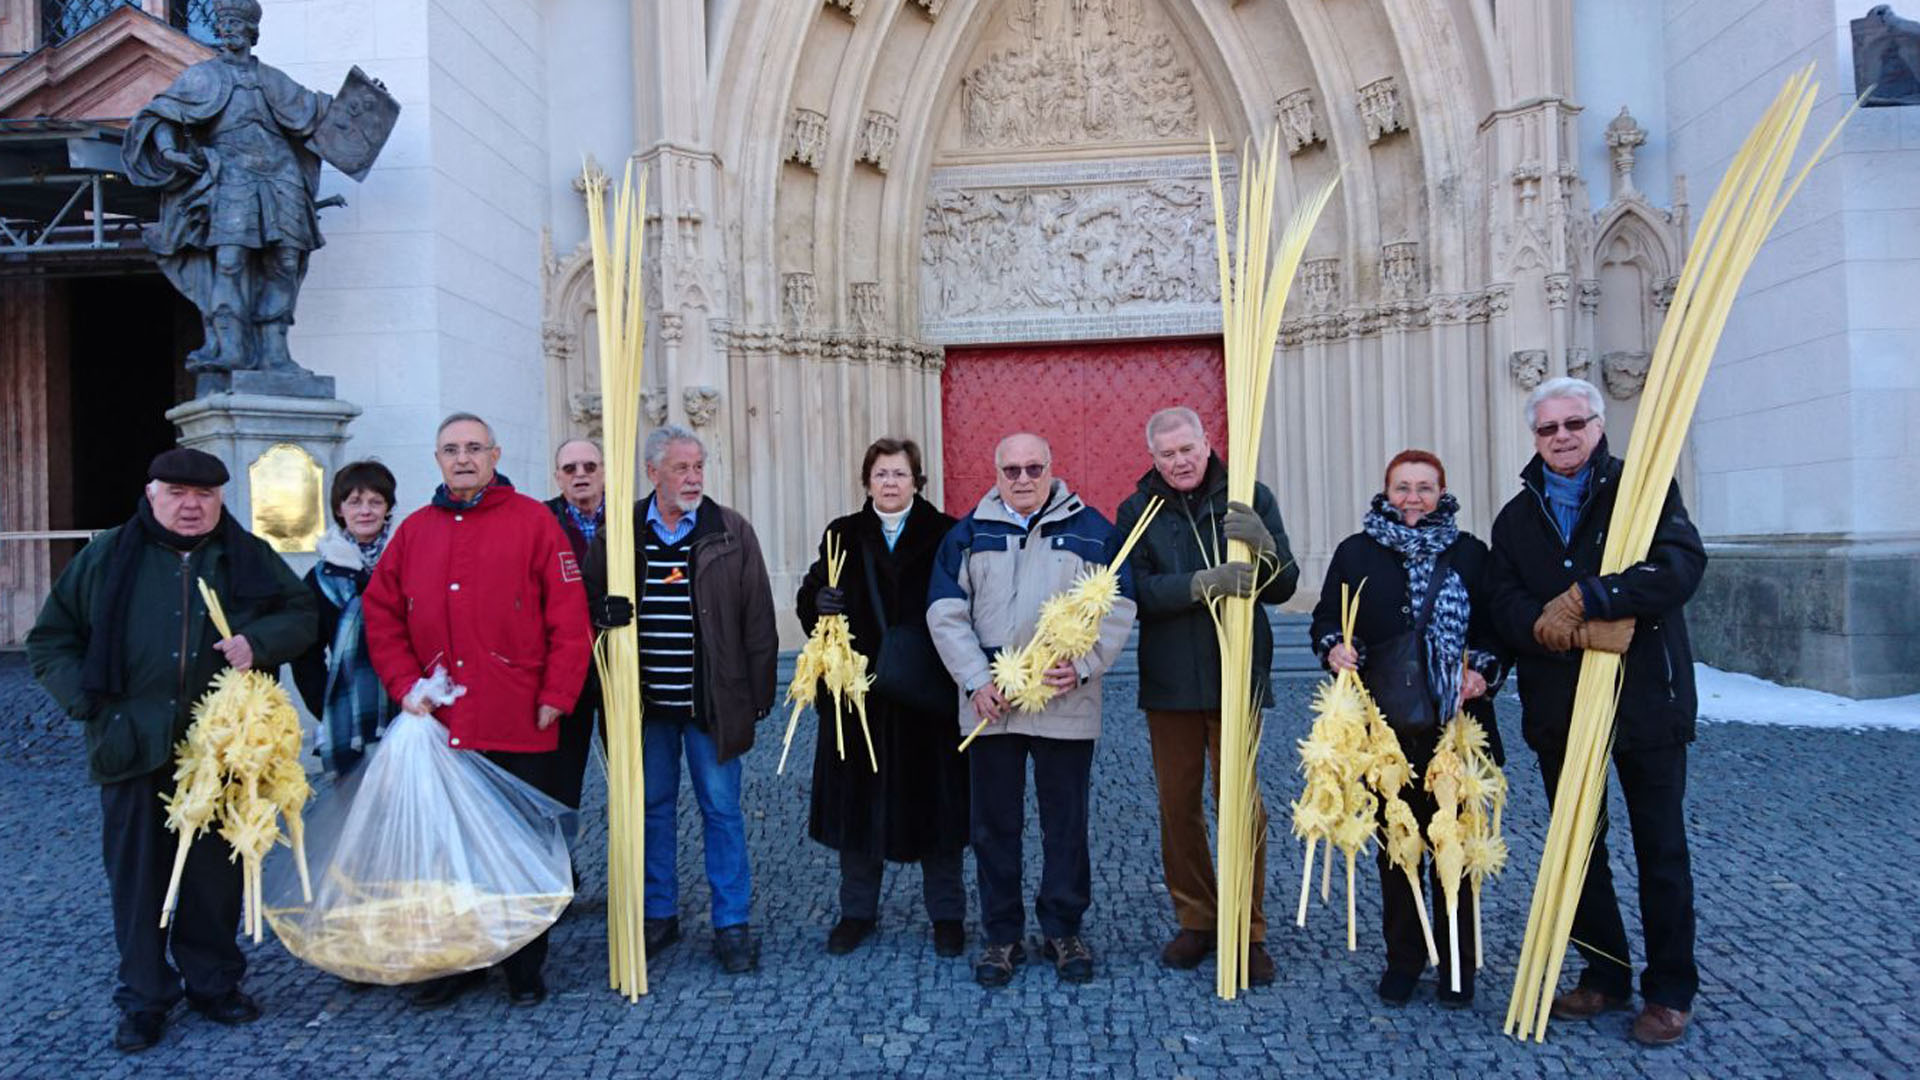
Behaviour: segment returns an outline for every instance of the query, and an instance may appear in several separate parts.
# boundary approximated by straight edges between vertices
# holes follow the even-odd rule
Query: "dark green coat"
[[[1190,493],[1177,493],[1151,468],[1117,512],[1116,544],[1129,534],[1153,495],[1166,501],[1129,557],[1138,599],[1139,707],[1144,710],[1214,710],[1220,705],[1220,654],[1213,620],[1205,605],[1191,598],[1191,575],[1224,560],[1227,547],[1223,529],[1228,496],[1225,464],[1214,454],[1200,486]],[[1262,604],[1281,604],[1294,594],[1299,576],[1273,492],[1257,482],[1252,506],[1275,539],[1281,570],[1257,595]],[[1261,700],[1270,700],[1271,630],[1264,616],[1254,619],[1253,661]]]
[[[241,606],[227,586],[227,556],[218,531],[186,555],[154,543],[144,543],[131,601],[126,646],[126,693],[96,704],[82,689],[82,673],[97,591],[105,586],[110,552],[120,528],[138,528],[131,524],[101,533],[63,570],[27,639],[29,661],[36,678],[69,716],[84,723],[90,780],[97,784],[114,783],[171,766],[174,746],[191,723],[191,708],[227,662],[212,646],[218,637],[194,581],[203,576],[219,595],[234,632],[246,636],[254,651],[254,669],[270,672],[304,652],[317,636],[317,611],[311,591],[265,542],[248,534],[247,541],[261,546],[260,558],[274,576],[278,592],[266,602]]]

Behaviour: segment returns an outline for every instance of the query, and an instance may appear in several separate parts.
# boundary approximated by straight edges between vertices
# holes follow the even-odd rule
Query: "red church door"
[[[969,512],[993,485],[993,450],[1004,435],[1025,429],[1047,438],[1053,447],[1054,475],[1110,519],[1151,463],[1144,441],[1144,423],[1153,412],[1172,405],[1187,405],[1199,413],[1216,450],[1225,455],[1224,351],[1218,339],[948,349],[942,381],[945,510],[957,516]]]

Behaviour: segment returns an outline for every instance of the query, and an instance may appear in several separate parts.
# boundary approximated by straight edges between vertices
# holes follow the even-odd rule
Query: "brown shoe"
[[[1578,986],[1555,997],[1551,1006],[1551,1017],[1561,1020],[1588,1020],[1606,1012],[1628,1009],[1630,1002],[1627,997],[1613,997],[1591,987]]]
[[[1214,951],[1215,938],[1212,932],[1187,929],[1183,928],[1162,950],[1161,961],[1168,967],[1181,970],[1189,970],[1195,968]]]
[[[1691,1013],[1648,1002],[1632,1024],[1632,1036],[1639,1043],[1649,1046],[1663,1046],[1673,1044],[1683,1038],[1689,1025]]]
[[[1249,985],[1255,987],[1267,986],[1273,983],[1276,973],[1275,962],[1262,942],[1252,942],[1249,948],[1247,976]]]

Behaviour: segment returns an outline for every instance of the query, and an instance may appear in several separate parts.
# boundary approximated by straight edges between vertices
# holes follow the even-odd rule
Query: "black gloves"
[[[1276,555],[1277,547],[1274,539],[1256,513],[1246,504],[1229,501],[1223,524],[1225,536],[1230,541],[1237,540],[1246,544],[1259,560],[1270,560]]]
[[[609,595],[599,599],[591,605],[593,609],[591,613],[595,626],[602,629],[610,629],[626,625],[634,620],[634,608],[629,598],[615,595]]]
[[[846,599],[843,590],[832,587],[822,587],[816,595],[815,606],[817,614],[823,617],[844,614],[846,610]]]

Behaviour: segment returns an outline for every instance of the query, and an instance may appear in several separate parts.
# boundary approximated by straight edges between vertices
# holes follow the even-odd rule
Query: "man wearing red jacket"
[[[444,478],[430,505],[412,513],[396,530],[363,598],[369,652],[377,674],[391,696],[408,712],[434,715],[447,728],[451,747],[482,752],[512,774],[551,796],[564,786],[556,722],[576,704],[590,663],[590,629],[578,560],[552,514],[540,502],[517,493],[496,467],[501,452],[487,423],[470,413],[455,413],[441,423],[436,439],[436,457]],[[542,971],[548,943],[544,933],[502,964],[513,1004],[534,1006],[547,996]],[[486,977],[483,970],[431,981],[416,990],[412,1001],[423,1008],[446,1005]],[[415,682],[441,665],[467,693],[439,710],[412,695]]]

